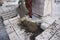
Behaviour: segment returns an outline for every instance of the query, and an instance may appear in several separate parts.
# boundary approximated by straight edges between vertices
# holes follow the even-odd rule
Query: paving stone
[[[45,30],[49,27],[50,27],[50,25],[46,23],[42,23],[41,26],[42,29]]]
[[[18,20],[17,20],[18,18],[17,17],[4,21],[5,24],[6,24],[6,30],[8,34],[9,34],[10,40],[25,40],[25,32],[24,32],[25,30],[21,30],[20,27],[17,25],[17,22]],[[15,36],[17,35],[18,37],[16,38]],[[7,22],[7,23],[5,23],[5,22]],[[19,17],[19,16],[18,16]],[[9,24],[8,23],[9,23]],[[15,38],[14,37],[15,37]],[[23,38],[22,38],[23,37]]]
[[[49,40],[55,33],[57,29],[58,31],[58,28],[54,26],[51,26],[43,32],[34,39],[41,40],[39,39],[44,40]]]
[[[16,32],[19,36],[23,34],[24,32],[25,34],[25,30],[15,30]]]
[[[16,22],[20,19],[19,14],[18,16],[8,20],[11,22]]]
[[[14,21],[10,21],[10,22],[13,27],[13,28],[18,29],[20,29],[20,26],[19,26],[17,21],[13,20]]]
[[[2,5],[4,6],[9,6],[18,5],[18,2],[7,2]]]
[[[1,10],[0,13],[1,15],[0,16],[2,16],[4,20],[9,19],[13,17],[17,16],[17,12],[16,11],[17,6],[18,5],[14,6],[15,5],[7,7],[5,6],[1,6],[0,9]]]
[[[18,22],[17,18],[18,20],[17,16],[16,18],[9,19],[10,22],[14,29],[14,30],[18,36],[20,40],[29,40],[29,36],[26,34],[24,29],[20,29],[20,26],[17,25],[17,20]],[[28,36],[28,37],[27,38],[27,36]],[[22,37],[23,37],[23,38],[22,39]]]
[[[0,40],[10,40],[8,35],[6,31],[4,23],[1,21],[3,19],[0,18]]]
[[[56,20],[55,23],[59,25],[60,25],[60,20]]]
[[[1,12],[8,12],[9,11],[7,7],[2,6],[2,10],[4,11]]]
[[[53,7],[53,13],[56,17],[60,18],[60,10],[59,12],[60,9],[60,5],[59,7],[60,3],[59,2],[60,0],[58,1],[59,0],[55,0]]]
[[[10,40],[20,40],[15,32],[14,32],[10,34],[9,35]]]
[[[59,30],[60,26],[60,25],[56,24],[55,25]]]
[[[55,34],[50,40],[60,40],[60,28]]]
[[[0,7],[0,14],[3,12],[2,7]]]
[[[15,2],[17,0],[5,0],[8,2]]]
[[[49,15],[51,16],[49,17],[51,17],[55,20],[58,20],[60,18],[56,17],[53,13]]]
[[[8,35],[5,29],[1,29],[3,30],[0,30],[0,40],[10,40]]]
[[[13,27],[10,25],[6,25],[6,27],[5,27],[8,34],[12,33],[13,31],[14,33]]]
[[[55,35],[49,40],[60,40],[60,37],[59,37]]]
[[[4,20],[10,19],[17,16],[17,14],[10,13],[12,14],[3,15]]]
[[[20,40],[26,40],[26,34],[24,33],[20,35],[19,36]],[[22,37],[23,37],[23,38],[22,39]]]
[[[51,18],[53,17],[48,16],[47,17],[43,17],[42,19],[44,23],[45,22],[51,25],[51,23],[52,25],[54,21],[55,23],[55,19]]]
[[[5,20],[4,23],[6,25],[10,25],[9,21],[7,20]]]

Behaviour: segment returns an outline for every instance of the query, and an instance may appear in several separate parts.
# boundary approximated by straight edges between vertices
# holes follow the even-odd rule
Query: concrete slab
[[[10,40],[15,40],[16,39],[16,40],[30,40],[30,36],[29,36],[31,34],[27,35],[27,33],[26,34],[24,29],[20,29],[20,26],[17,25],[18,22],[19,16],[18,17],[13,18],[6,21],[7,23],[10,23],[9,25],[7,25],[8,27],[7,27],[7,31],[9,35]],[[12,30],[12,28],[14,29]],[[17,35],[17,38],[16,38]],[[9,26],[10,25],[10,27]],[[12,27],[11,26],[12,26]],[[13,30],[14,30],[14,31]],[[9,32],[8,31],[9,31]],[[12,31],[13,31],[13,32]],[[15,36],[15,37],[14,36]],[[18,38],[18,39],[17,39]]]
[[[14,33],[13,27],[10,25],[6,25],[6,27],[5,27],[8,34],[12,33],[13,31]]]
[[[60,25],[60,20],[56,20],[55,23],[59,25]]]
[[[0,40],[10,40],[8,35],[6,31],[4,23],[3,24],[1,17],[0,19]]]
[[[50,37],[51,39],[54,34],[55,34],[56,30],[60,29],[54,26],[51,26],[43,32],[34,39],[39,40],[50,40]]]
[[[6,25],[10,25],[9,21],[7,20],[5,20],[4,23]]]
[[[10,34],[9,35],[10,40],[19,40],[19,39],[16,33],[14,32]]]
[[[58,30],[57,31],[55,34],[50,40],[60,40],[60,29]]]
[[[50,25],[46,23],[42,23],[41,26],[42,29],[45,30],[50,27]]]
[[[54,21],[55,23],[55,19],[51,18],[53,17],[47,16],[46,17],[42,17],[42,21],[47,23],[51,25],[51,23],[52,25]]]

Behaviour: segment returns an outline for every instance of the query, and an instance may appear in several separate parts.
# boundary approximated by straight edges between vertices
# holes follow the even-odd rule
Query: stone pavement
[[[30,40],[30,36],[29,35],[27,35],[27,33],[24,32],[26,30],[20,28],[20,26],[18,26],[19,21],[18,21],[21,18],[18,16],[11,19],[5,20],[4,23],[6,27],[7,34],[8,33],[10,40]],[[49,24],[50,26],[41,33],[40,35],[37,36],[37,37],[35,37],[36,40],[53,40],[53,39],[56,40],[55,38],[55,35],[57,33],[57,35],[60,35],[59,33],[60,33],[60,32],[57,31],[60,29],[60,26],[58,20],[53,22],[53,24],[51,24],[51,25]],[[59,40],[59,38],[57,36],[56,37]],[[46,22],[45,23],[46,23]],[[57,32],[58,32],[58,33]],[[27,37],[28,37],[28,38]]]
[[[58,13],[60,13],[59,9],[60,11],[59,7],[60,9],[59,5],[56,5],[55,3],[55,8],[53,13],[54,14],[50,15],[47,16],[41,18],[43,19],[39,19],[39,20],[38,22],[38,18],[36,19],[35,17],[35,19],[38,23],[40,21],[42,24],[41,23],[41,28],[44,28],[44,31],[34,39],[39,40],[60,40],[60,31],[59,33],[60,29],[60,21],[59,17],[60,19],[60,14]],[[11,12],[12,11],[8,12],[9,10],[7,9],[11,9],[11,8],[15,9],[13,5],[13,7],[9,7],[7,8],[3,7],[3,9],[1,6],[1,10],[0,13],[4,14],[3,15],[4,20],[5,18],[9,20],[5,20],[4,23],[6,27],[5,27],[10,39],[11,40],[31,40],[29,39],[30,35],[27,35],[24,31],[26,30],[19,28],[21,27],[16,24],[20,23],[18,21],[18,19],[21,19],[19,17],[15,17],[11,19],[9,18],[14,15],[15,15],[16,11],[15,13],[15,10]],[[1,13],[3,12],[7,14],[5,14]],[[4,10],[5,8],[6,10]],[[57,9],[57,10],[56,11],[56,9]],[[2,12],[2,10],[3,10],[3,11]],[[6,11],[7,11],[7,12],[6,13]],[[10,15],[10,13],[11,13],[11,14]],[[13,13],[13,14],[12,15],[12,13]],[[0,25],[1,25],[1,24],[0,23]],[[48,26],[47,27],[47,25],[48,25]],[[1,32],[1,34],[2,34],[2,33]]]
[[[8,34],[7,34],[5,26],[3,22],[2,21],[1,16],[0,19],[0,40],[10,40]]]
[[[11,19],[5,20],[4,23],[6,27],[5,27],[10,39],[11,40],[30,40],[30,35],[27,35],[27,33],[25,33],[25,30],[20,28],[20,26],[18,26],[19,21],[17,21],[21,18],[18,16],[16,17],[15,17]],[[29,32],[29,34],[30,34],[30,33]]]

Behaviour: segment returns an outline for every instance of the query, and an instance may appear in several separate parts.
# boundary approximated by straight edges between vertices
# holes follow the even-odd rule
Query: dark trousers
[[[31,17],[32,17],[32,0],[25,0],[25,4],[27,8],[29,11],[28,15]]]

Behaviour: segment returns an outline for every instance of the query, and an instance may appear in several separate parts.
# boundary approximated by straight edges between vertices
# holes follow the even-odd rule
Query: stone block
[[[0,18],[0,40],[9,40],[8,34],[7,34],[4,23],[3,22],[1,16]]]
[[[51,6],[52,2],[55,2],[51,0],[40,0],[36,1],[38,0],[33,0],[32,3],[32,12],[33,12],[41,16],[45,16],[50,15],[52,11],[51,12],[52,8],[52,4]]]
[[[41,26],[42,29],[45,30],[49,27],[50,27],[50,25],[46,23],[42,23]]]
[[[42,16],[44,8],[44,1],[46,0],[40,0],[36,1],[38,0],[33,0],[32,4],[33,2],[32,8],[33,6],[32,11],[37,14]]]
[[[20,40],[15,32],[14,32],[10,34],[9,35],[10,40]]]
[[[54,21],[55,23],[55,19],[51,18],[53,17],[48,16],[47,17],[43,17],[42,19],[44,23],[45,22],[51,25],[51,23],[52,25]]]
[[[8,20],[5,20],[4,23],[5,25],[9,25],[10,24]]]
[[[59,28],[58,28],[54,26],[51,26],[39,35],[36,37],[34,38],[37,40],[49,40],[55,33]]]
[[[60,20],[56,20],[55,23],[59,25],[60,25]]]
[[[58,30],[57,31],[54,35],[50,40],[60,40],[60,29]]]
[[[5,27],[8,34],[12,33],[13,31],[14,33],[13,27],[10,25],[6,25],[6,27]]]

